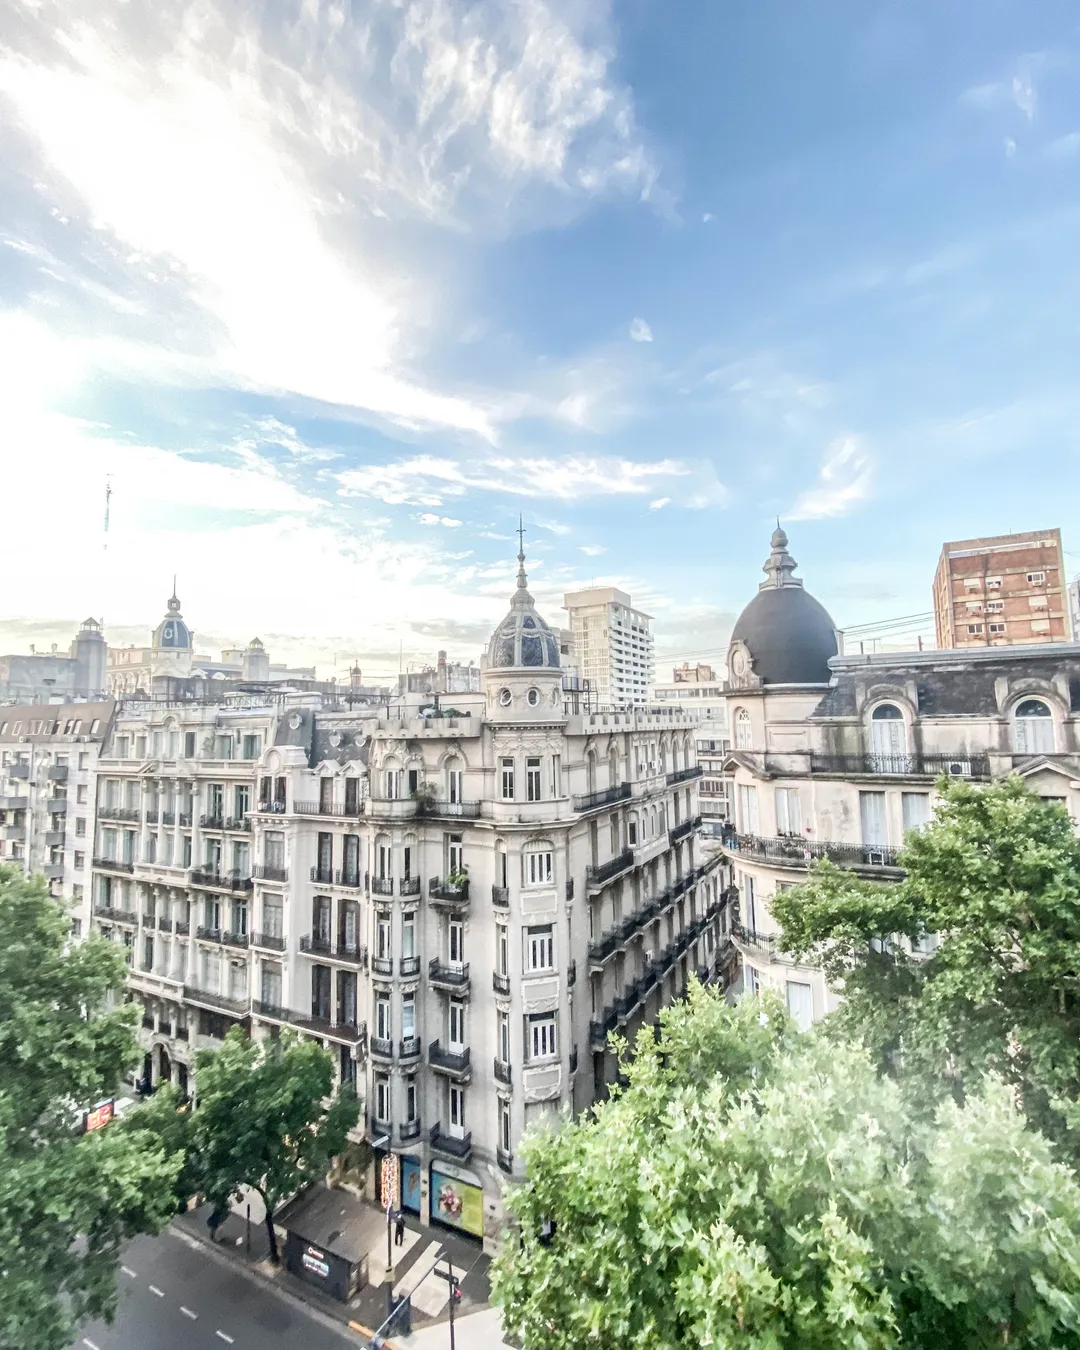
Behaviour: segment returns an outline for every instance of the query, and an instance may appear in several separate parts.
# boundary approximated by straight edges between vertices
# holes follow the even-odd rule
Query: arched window
[[[735,711],[734,718],[734,748],[740,750],[749,750],[751,746],[751,719],[748,710],[744,708],[740,708]]]
[[[596,790],[596,754],[591,748],[587,753],[586,758],[586,782],[587,792],[591,793]]]
[[[612,746],[609,750],[608,757],[608,764],[609,786],[614,787],[618,786],[619,778],[618,751],[616,747]]]
[[[893,704],[883,703],[874,708],[871,714],[871,747],[876,770],[880,772],[904,772],[908,767],[906,760],[906,730],[901,710]]]
[[[1054,753],[1054,729],[1051,711],[1046,703],[1038,699],[1026,699],[1016,707],[1014,715],[1014,741],[1016,752],[1024,754]]]

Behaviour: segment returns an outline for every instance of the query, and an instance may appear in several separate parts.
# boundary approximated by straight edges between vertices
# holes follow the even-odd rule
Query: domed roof
[[[175,584],[174,593],[167,603],[168,613],[155,631],[153,637],[153,648],[166,650],[187,650],[193,647],[193,635],[181,616],[179,600],[175,593]]]
[[[559,643],[549,627],[536,612],[533,598],[527,589],[523,545],[518,554],[519,568],[517,578],[517,588],[512,598],[510,611],[491,636],[487,650],[487,669],[539,668],[560,669]]]
[[[832,676],[827,662],[839,652],[835,627],[826,609],[804,589],[802,581],[792,575],[797,564],[787,551],[788,538],[778,525],[771,538],[771,553],[763,568],[767,578],[735,623],[731,638],[732,645],[742,642],[749,654],[753,673],[765,684],[827,684]]]

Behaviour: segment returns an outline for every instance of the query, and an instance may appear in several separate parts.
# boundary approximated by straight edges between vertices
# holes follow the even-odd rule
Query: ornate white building
[[[732,747],[724,765],[735,817],[723,840],[738,889],[737,912],[729,916],[743,968],[733,985],[744,990],[775,987],[804,1025],[834,1007],[837,999],[818,970],[793,965],[777,948],[770,904],[776,891],[805,880],[812,860],[823,856],[868,878],[901,878],[897,855],[906,832],[924,825],[933,816],[937,780],[944,774],[982,782],[1017,771],[1042,795],[1063,802],[1080,821],[1080,645],[1057,643],[1037,646],[841,656],[831,618],[795,577],[784,531],[775,530],[764,582],[735,624],[729,649],[727,686]]]
[[[341,1078],[356,1083],[370,1138],[402,1156],[405,1203],[419,1214],[494,1240],[501,1223],[501,1178],[518,1173],[517,1142],[530,1122],[565,1105],[579,1111],[603,1094],[617,1071],[605,1037],[616,1027],[630,1033],[685,991],[690,972],[714,979],[721,956],[722,857],[700,854],[694,726],[679,710],[580,713],[563,695],[558,638],[534,609],[520,553],[517,589],[482,661],[482,693],[455,695],[453,710],[421,716],[422,694],[393,709],[345,709],[311,697],[237,697],[215,706],[132,704],[121,709],[101,770],[95,914],[131,951],[131,988],[143,1002],[148,1074],[189,1083],[192,1051],[216,1043],[234,1021],[263,1036],[291,1026],[334,1049]]]

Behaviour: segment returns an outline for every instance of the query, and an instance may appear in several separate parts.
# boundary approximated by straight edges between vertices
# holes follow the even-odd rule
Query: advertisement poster
[[[483,1237],[483,1193],[481,1189],[439,1171],[433,1164],[431,1170],[431,1186],[432,1216],[445,1224],[455,1227],[479,1237]]]
[[[420,1214],[420,1182],[421,1174],[419,1162],[414,1158],[404,1156],[401,1158],[402,1172],[401,1182],[402,1188],[402,1208],[416,1214]]]
[[[114,1114],[114,1099],[108,1099],[97,1104],[86,1115],[86,1128],[87,1132],[102,1128],[112,1121]]]
[[[304,1268],[324,1279],[329,1276],[330,1270],[329,1265],[323,1252],[312,1246],[308,1246],[302,1254],[301,1259]]]

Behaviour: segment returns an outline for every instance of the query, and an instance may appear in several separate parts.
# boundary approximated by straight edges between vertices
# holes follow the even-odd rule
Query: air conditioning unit
[[[971,766],[969,761],[953,761],[948,763],[946,771],[949,776],[964,777],[971,777]]]
[[[885,861],[885,856],[883,852],[871,850],[867,854],[867,861],[869,865],[876,866],[883,866]]]

